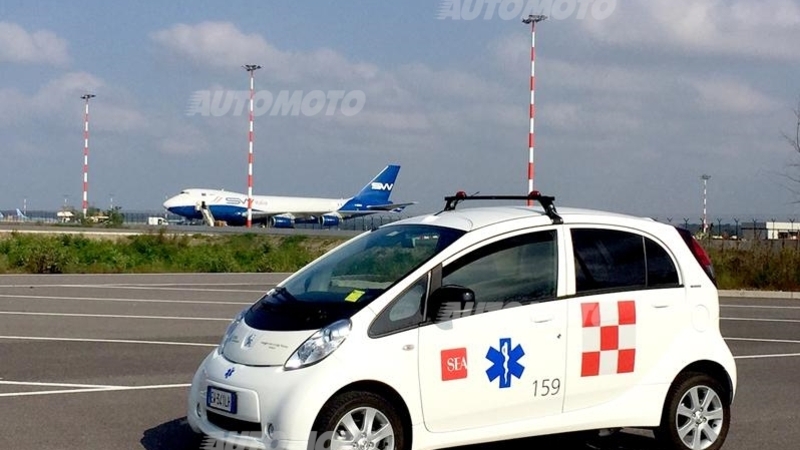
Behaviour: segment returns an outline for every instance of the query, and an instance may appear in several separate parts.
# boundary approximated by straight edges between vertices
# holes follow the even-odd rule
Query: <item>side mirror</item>
[[[474,309],[475,301],[475,295],[472,290],[462,286],[456,285],[446,285],[437,289],[429,295],[427,310],[427,317],[434,322],[443,322],[457,318],[471,316]]]

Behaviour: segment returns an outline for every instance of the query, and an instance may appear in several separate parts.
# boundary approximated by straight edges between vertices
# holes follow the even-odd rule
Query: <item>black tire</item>
[[[321,449],[330,449],[330,439],[339,439],[349,442],[353,441],[353,436],[341,422],[346,416],[350,415],[357,426],[363,434],[355,439],[365,438],[370,442],[369,435],[388,425],[391,432],[391,437],[386,437],[375,441],[371,450],[407,450],[404,425],[400,416],[391,404],[381,396],[371,392],[354,391],[339,394],[335,396],[324,405],[314,424],[310,439],[315,444],[310,448]],[[367,410],[376,410],[375,418],[370,429],[364,430],[371,425],[366,423],[365,414]]]
[[[719,450],[725,441],[731,422],[729,394],[717,380],[705,374],[692,372],[680,375],[669,389],[662,414],[661,425],[655,432],[655,436],[666,449],[683,450]]]

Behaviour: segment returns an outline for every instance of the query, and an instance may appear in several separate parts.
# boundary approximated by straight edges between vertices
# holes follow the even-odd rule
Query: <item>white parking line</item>
[[[65,394],[96,392],[115,392],[122,391],[145,390],[181,388],[185,388],[190,386],[190,384],[171,384],[169,385],[133,386],[124,386],[94,387],[44,391],[38,391],[11,393],[0,393],[0,397],[11,397],[34,396],[44,395]]]
[[[746,338],[742,338],[726,337],[725,340],[732,341],[756,342],[777,343],[800,344],[800,340],[793,340],[771,339],[766,339]]]
[[[253,293],[264,294],[267,290],[259,289],[246,290],[242,289],[202,289],[187,287],[171,287],[161,286],[151,287],[146,285],[142,286],[134,285],[116,285],[112,284],[106,285],[55,284],[51,285],[0,285],[0,289],[5,288],[73,288],[88,289],[92,288],[97,289],[119,289],[142,290],[182,291],[207,292],[240,293]],[[264,283],[267,285],[272,285],[275,283]],[[192,286],[198,286],[198,284],[192,284]]]
[[[720,320],[739,321],[765,322],[793,323],[800,323],[800,320],[790,319],[773,319],[751,318],[727,317],[721,317]]]
[[[250,305],[254,302],[234,302],[212,301],[180,300],[152,299],[145,299],[107,298],[85,297],[49,296],[24,295],[0,294],[0,298],[17,299],[48,300],[67,300],[86,301],[109,302],[140,303],[163,303],[186,304],[200,304],[223,305]]]
[[[102,389],[118,387],[119,386],[107,385],[92,385],[82,384],[60,383],[33,382],[8,381],[0,380],[0,385],[21,385],[26,386],[49,387],[61,387],[84,388]]]
[[[734,359],[756,359],[775,358],[798,357],[800,357],[800,353],[787,353],[785,354],[778,354],[756,355],[751,355],[735,356]]]
[[[759,309],[790,309],[788,310],[800,309],[800,306],[786,306],[764,305],[739,305],[721,304],[720,306],[724,308],[736,308]]]
[[[205,292],[239,293],[251,293],[264,294],[266,290],[254,290],[232,289],[202,289],[183,287],[160,287],[138,286],[127,286],[111,285],[107,286],[90,285],[86,286],[75,286],[73,287],[90,288],[103,288],[118,289],[141,290],[150,290],[173,291],[182,291]]]
[[[188,317],[166,316],[151,316],[129,315],[117,315],[95,314],[61,313],[27,312],[4,311],[0,311],[0,315],[12,315],[35,316],[69,317],[111,318],[126,319],[143,319],[166,320],[204,321],[219,321],[230,322],[232,318]]]
[[[0,339],[11,340],[47,341],[78,342],[101,343],[139,344],[152,345],[192,346],[197,347],[217,347],[217,344],[200,343],[165,341],[128,340],[116,339],[72,338],[46,337],[19,336],[0,336]]]

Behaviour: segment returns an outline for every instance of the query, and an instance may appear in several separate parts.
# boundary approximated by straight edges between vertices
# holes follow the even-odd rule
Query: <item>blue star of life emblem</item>
[[[225,372],[224,376],[227,380],[230,376],[232,376],[235,371],[235,369],[236,368],[232,367]]]
[[[499,341],[499,349],[492,347],[487,351],[486,358],[493,363],[491,367],[485,371],[490,383],[499,378],[499,388],[508,388],[511,386],[512,376],[520,380],[525,367],[519,363],[520,358],[526,354],[520,344],[512,348],[511,338],[501,338]]]

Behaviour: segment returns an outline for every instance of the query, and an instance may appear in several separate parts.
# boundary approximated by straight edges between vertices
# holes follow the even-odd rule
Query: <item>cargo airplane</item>
[[[313,223],[328,227],[337,226],[345,219],[353,217],[383,212],[399,212],[416,202],[394,204],[389,199],[401,166],[395,165],[388,165],[353,197],[343,199],[254,195],[252,207],[252,223],[277,228],[292,228],[297,224],[309,224]],[[177,195],[165,201],[163,205],[166,210],[190,220],[203,220],[210,225],[222,220],[229,225],[246,225],[248,195],[229,191],[196,188],[183,190]]]

